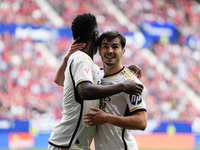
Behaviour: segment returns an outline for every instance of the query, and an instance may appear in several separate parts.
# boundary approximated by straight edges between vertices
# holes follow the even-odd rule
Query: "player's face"
[[[104,38],[102,41],[101,46],[99,50],[99,52],[101,56],[103,63],[108,66],[113,66],[119,63],[121,63],[121,58],[123,55],[125,51],[125,49],[122,49],[121,42],[120,44],[120,39],[118,38],[116,38],[112,40],[109,42],[108,43],[107,38]]]

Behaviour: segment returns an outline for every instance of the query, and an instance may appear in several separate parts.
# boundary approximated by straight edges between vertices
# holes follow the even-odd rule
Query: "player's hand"
[[[135,81],[128,79],[130,80],[126,80],[124,83],[125,88],[124,92],[128,94],[135,95],[141,95],[142,92],[144,87],[143,86],[142,84],[136,83]]]
[[[107,114],[103,111],[99,109],[93,108],[89,108],[93,111],[95,112],[91,113],[88,113],[84,114],[84,118],[82,119],[84,119],[84,123],[86,123],[90,126],[99,125],[106,123],[106,116]]]
[[[142,76],[142,72],[140,68],[136,65],[129,65],[128,68],[131,72],[133,72],[134,75],[135,73],[138,79],[139,77],[139,80]]]
[[[82,50],[85,46],[87,44],[83,43],[76,43],[77,41],[80,37],[78,37],[78,38],[74,40],[74,41],[70,47],[67,53],[64,58],[65,59],[67,59],[67,61],[70,55],[78,50]]]

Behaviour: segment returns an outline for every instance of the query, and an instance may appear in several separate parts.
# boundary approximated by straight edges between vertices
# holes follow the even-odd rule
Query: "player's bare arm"
[[[135,82],[136,81],[131,80],[127,80],[123,83],[116,84],[110,85],[96,85],[89,82],[83,82],[80,84],[79,84],[77,88],[79,93],[83,100],[84,99],[90,100],[95,99],[102,98],[116,94],[122,92],[124,92],[128,94],[137,95],[141,95],[141,94],[143,90],[143,85]]]
[[[127,117],[121,116],[117,116],[110,114],[108,114],[103,111],[99,109],[93,108],[89,108],[93,111],[95,112],[91,113],[84,114],[84,123],[86,123],[90,126],[99,125],[106,123],[109,123],[114,125],[117,126],[128,129],[137,130],[145,130],[145,129],[147,125],[147,120],[146,111],[142,110],[138,110],[138,111],[132,113],[132,116],[125,116]]]
[[[71,54],[78,50],[82,50],[85,46],[87,44],[83,43],[76,43],[79,38],[78,38],[75,40],[74,41],[68,51],[60,65],[56,73],[56,75],[54,81],[57,85],[61,86],[65,86],[63,84],[65,78],[64,73],[65,69],[67,65],[67,62]]]

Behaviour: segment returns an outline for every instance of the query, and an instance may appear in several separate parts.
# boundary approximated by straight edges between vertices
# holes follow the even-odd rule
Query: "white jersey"
[[[94,139],[95,149],[96,150],[138,150],[137,144],[132,134],[132,130],[128,129],[126,129],[107,123],[102,125],[97,126],[97,128]],[[131,113],[137,110],[145,110],[146,112],[146,107],[144,99],[144,92],[142,92],[142,96],[140,96],[130,95],[123,92],[121,92],[121,93],[101,99],[101,101],[100,108],[107,113],[110,114],[118,116],[126,116],[131,115]],[[120,71],[115,74],[108,76],[104,77],[101,84],[103,85],[107,85],[116,84],[120,82],[123,82],[128,79],[134,80],[139,83],[141,83],[127,68],[123,67]]]
[[[53,130],[49,139],[49,144],[50,144],[56,147],[63,148],[68,148],[71,150],[75,149],[82,150],[90,150],[90,145],[95,134],[96,126],[91,127],[84,123],[83,122],[83,117],[84,113],[91,112],[90,107],[99,108],[99,104],[100,100],[99,99],[93,100],[83,100],[78,93],[77,88],[78,84],[85,82],[90,82],[93,84],[100,84],[99,70],[96,66],[92,59],[85,53],[81,51],[77,51],[71,55],[67,63],[67,66],[65,72],[64,90],[63,95],[63,116],[60,122]]]

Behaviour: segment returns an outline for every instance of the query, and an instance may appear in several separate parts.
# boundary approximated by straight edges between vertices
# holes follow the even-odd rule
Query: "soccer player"
[[[143,94],[135,95],[125,93],[121,93],[106,97],[101,100],[100,109],[90,108],[95,112],[85,114],[84,117],[85,121],[84,122],[91,126],[98,125],[97,128],[94,139],[95,150],[138,150],[137,144],[132,134],[132,130],[145,130],[147,123],[146,111],[146,107],[144,99],[144,89],[142,93]],[[99,52],[101,56],[103,62],[104,76],[102,80],[102,85],[114,85],[119,83],[124,82],[130,79],[136,81],[137,83],[141,83],[130,71],[121,64],[121,59],[125,51],[124,46],[125,48],[126,40],[124,35],[116,31],[109,31],[103,33],[100,37],[98,41],[100,47]]]
[[[96,130],[96,126],[89,126],[83,122],[83,117],[84,113],[90,112],[90,107],[99,108],[99,99],[105,97],[113,95],[118,93],[123,92],[130,94],[140,94],[143,89],[143,85],[135,82],[131,80],[128,80],[123,83],[112,85],[100,85],[100,80],[99,71],[93,61],[93,56],[97,50],[97,40],[99,36],[99,31],[95,16],[91,14],[83,14],[78,16],[73,20],[71,28],[74,40],[80,37],[77,41],[77,43],[86,43],[85,47],[81,51],[77,51],[72,54],[68,59],[66,68],[64,74],[64,80],[63,103],[63,116],[59,124],[56,126],[54,128],[49,139],[49,143],[48,150],[57,150],[62,149],[69,150],[89,150],[91,142],[94,136]]]

